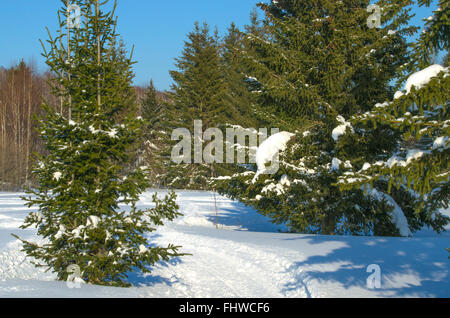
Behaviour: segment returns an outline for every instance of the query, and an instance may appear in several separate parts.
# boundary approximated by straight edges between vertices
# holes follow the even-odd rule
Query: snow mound
[[[62,177],[62,173],[60,172],[55,172],[53,175],[53,177],[56,181],[60,181],[58,180]]]
[[[433,150],[437,149],[442,148],[446,149],[447,147],[448,141],[448,137],[441,136],[441,137],[436,138],[433,144]]]
[[[407,94],[410,92],[413,86],[417,89],[419,89],[426,85],[428,83],[429,83],[432,78],[437,76],[440,72],[448,72],[448,68],[444,68],[443,66],[436,64],[428,67],[411,75],[408,79],[405,85],[405,89]]]
[[[29,241],[41,244],[46,242],[36,237],[36,229],[25,230],[0,227],[0,297],[39,298],[194,298],[281,298],[320,297],[331,298],[412,297],[416,298],[433,297],[448,298],[450,294],[450,280],[446,247],[450,246],[449,233],[437,234],[430,229],[425,229],[413,238],[337,236],[284,233],[287,229],[273,223],[250,207],[221,196],[217,196],[218,218],[212,193],[199,191],[177,191],[177,201],[183,216],[158,228],[157,232],[149,235],[151,242],[157,246],[182,245],[181,253],[192,254],[169,262],[157,262],[151,269],[153,273],[128,272],[128,280],[134,287],[122,288],[82,284],[76,289],[77,282],[56,281],[56,275],[34,266],[22,250],[22,242],[11,236],[11,232],[22,236]],[[24,193],[0,193],[0,224],[11,217],[23,220],[33,209],[27,208],[20,198]],[[381,288],[367,288],[367,280],[371,274],[367,270],[368,264],[380,264],[382,271]],[[138,206],[144,209],[154,205],[152,199],[154,190],[142,194]],[[280,183],[291,184],[297,182],[281,176]],[[138,248],[144,253],[148,247],[143,245]],[[165,195],[166,191],[157,190],[159,195]],[[442,213],[450,216],[450,208]],[[217,230],[214,224],[216,219],[219,225]],[[122,206],[125,212],[128,206]]]
[[[295,135],[288,132],[280,132],[271,136],[262,143],[258,148],[256,152],[256,162],[258,169],[257,175],[266,172],[266,164],[272,161],[277,154],[281,151],[284,151],[288,142]]]
[[[332,138],[337,142],[340,136],[344,135],[346,131],[347,127],[349,127],[352,131],[353,132],[354,131],[353,128],[350,123],[346,121],[343,117],[339,115],[336,119],[342,124],[338,126],[332,131]]]
[[[395,201],[392,197],[385,193],[379,191],[373,188],[370,193],[373,197],[379,200],[385,200],[393,207],[393,211],[391,213],[392,221],[398,229],[401,235],[405,237],[412,236],[412,234],[409,228],[408,222],[402,210]]]
[[[404,94],[404,93],[400,91],[397,91],[394,95],[394,99],[397,99],[405,95]]]

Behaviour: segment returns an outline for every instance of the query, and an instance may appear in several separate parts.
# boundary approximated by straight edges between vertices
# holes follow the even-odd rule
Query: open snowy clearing
[[[158,245],[174,244],[183,246],[181,252],[193,254],[156,265],[150,275],[131,273],[129,279],[135,287],[129,288],[100,287],[82,284],[80,288],[69,288],[65,282],[56,282],[54,274],[35,268],[20,250],[22,244],[10,235],[17,234],[26,239],[36,238],[35,230],[22,230],[18,228],[31,209],[26,208],[20,198],[21,193],[0,193],[0,297],[276,297],[450,297],[449,265],[448,252],[444,249],[450,246],[450,232],[438,235],[428,230],[423,230],[412,238],[345,237],[287,234],[279,233],[283,228],[270,223],[268,219],[239,203],[217,195],[219,213],[218,217],[219,229],[214,228],[216,219],[212,192],[179,191],[177,201],[184,216],[161,228],[150,237]],[[370,274],[366,271],[369,264],[378,264],[381,270],[381,289],[367,289],[366,281]],[[140,207],[152,207],[152,191],[143,194],[139,203]]]

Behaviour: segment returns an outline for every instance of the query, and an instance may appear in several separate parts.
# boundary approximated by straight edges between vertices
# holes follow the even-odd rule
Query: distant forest
[[[19,190],[25,185],[30,185],[34,182],[31,178],[31,167],[34,153],[45,153],[42,142],[39,137],[36,128],[38,123],[37,119],[43,115],[41,107],[44,100],[58,109],[61,107],[61,100],[53,96],[47,81],[52,74],[48,72],[39,73],[33,64],[22,61],[8,68],[0,67],[0,191],[8,191]],[[138,106],[145,95],[146,87],[135,86],[135,93]],[[161,100],[167,98],[165,93],[157,91],[157,98]]]

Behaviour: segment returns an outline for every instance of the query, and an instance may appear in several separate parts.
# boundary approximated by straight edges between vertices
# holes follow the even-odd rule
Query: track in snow
[[[9,234],[18,234],[26,239],[37,239],[34,230],[21,230],[17,228],[31,209],[24,207],[18,193],[0,193],[0,297],[207,297],[387,297],[450,297],[449,262],[445,248],[450,246],[449,234],[429,237],[429,231],[420,232],[419,238],[330,237],[328,236],[285,234],[279,233],[285,228],[273,224],[266,218],[241,204],[217,195],[219,230],[215,225],[216,217],[212,193],[207,192],[179,191],[177,200],[183,216],[151,233],[149,237],[151,242],[163,246],[170,243],[183,246],[180,252],[193,254],[173,259],[167,263],[160,262],[154,266],[151,274],[130,273],[129,281],[135,286],[127,289],[84,285],[79,289],[71,289],[63,282],[55,282],[55,275],[34,267],[21,251],[21,244]],[[367,264],[379,264],[382,270],[382,289],[372,290],[366,288]],[[145,192],[138,205],[143,208],[152,207],[152,192]]]

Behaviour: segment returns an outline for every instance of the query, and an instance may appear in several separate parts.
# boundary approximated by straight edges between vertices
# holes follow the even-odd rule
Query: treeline
[[[150,166],[152,185],[157,187],[197,189],[208,189],[208,181],[212,176],[229,175],[243,169],[235,165],[219,164],[173,164],[171,156],[171,151],[176,142],[171,140],[172,131],[177,128],[188,128],[192,133],[194,120],[202,121],[202,131],[213,127],[223,130],[232,125],[256,128],[262,126],[267,127],[271,121],[269,116],[258,108],[259,85],[255,79],[248,75],[250,70],[243,60],[241,50],[252,51],[247,35],[264,37],[264,29],[255,9],[250,15],[250,22],[241,32],[233,22],[223,38],[219,38],[217,29],[211,30],[210,25],[196,23],[193,31],[187,35],[188,40],[181,55],[176,61],[177,69],[170,72],[174,82],[169,92],[160,92],[155,89],[151,80],[147,87],[135,86],[134,88],[138,112],[147,122],[145,137],[139,150],[137,162]],[[0,190],[17,190],[33,183],[30,171],[33,163],[33,153],[45,154],[45,150],[36,130],[39,117],[43,116],[42,104],[45,100],[50,105],[61,112],[65,111],[63,97],[55,97],[47,83],[52,75],[49,71],[41,74],[31,65],[22,62],[7,69],[0,68]],[[119,43],[118,52],[123,49],[123,43]]]
[[[37,132],[38,119],[44,115],[42,105],[44,101],[61,112],[62,100],[53,95],[47,81],[53,75],[49,72],[39,73],[33,64],[22,61],[8,68],[0,67],[0,191],[8,191],[19,190],[26,186],[32,185],[34,181],[31,176],[31,170],[33,162],[33,153],[45,154],[44,146]],[[137,103],[145,97],[145,87],[134,86]],[[167,100],[164,93],[156,92],[157,99],[162,101]]]
[[[144,139],[140,141],[137,164],[148,166],[152,185],[156,187],[184,189],[210,189],[243,202],[279,223],[286,223],[292,232],[331,234],[378,235],[410,235],[426,225],[440,232],[450,220],[438,211],[449,206],[449,171],[450,132],[448,108],[449,98],[448,55],[441,65],[434,64],[433,56],[449,49],[448,28],[449,3],[441,0],[438,8],[427,22],[417,41],[410,43],[407,38],[420,30],[411,23],[407,4],[394,1],[378,2],[385,12],[379,28],[370,27],[368,7],[371,1],[324,1],[312,7],[309,0],[281,0],[257,4],[263,15],[260,20],[256,11],[251,13],[249,24],[240,29],[232,23],[223,39],[206,24],[197,23],[188,35],[181,56],[175,60],[176,69],[170,72],[174,85],[164,94],[157,92],[151,81],[148,87],[135,89],[136,101],[146,125]],[[278,128],[293,136],[280,153],[280,167],[276,173],[266,173],[264,164],[236,164],[177,161],[182,155],[173,151],[183,136],[172,134],[179,127],[191,136],[189,151],[197,151],[193,138],[200,138],[201,152],[209,145],[203,133],[211,128],[225,132],[227,127]],[[26,96],[28,89],[16,87],[16,82],[27,86],[27,79],[20,81],[7,76],[1,93],[12,86],[26,95],[11,93],[9,109],[18,116],[3,120],[8,122],[8,158],[2,161],[3,173],[0,180],[15,185],[26,184],[31,150],[34,144],[31,117],[33,110]],[[195,137],[195,123],[201,123],[200,134]],[[231,146],[235,149],[246,147],[233,140]],[[417,6],[430,5],[418,1]],[[225,140],[223,149],[230,145]]]
[[[51,94],[49,88],[46,84],[46,81],[50,75],[49,73],[39,74],[32,65],[29,65],[22,61],[18,64],[7,69],[0,67],[0,190],[12,190],[17,189],[26,184],[30,184],[30,170],[33,152],[43,152],[42,143],[36,131],[36,116],[42,115],[41,105],[44,98],[56,107],[58,102]]]
[[[285,223],[292,232],[333,234],[409,236],[425,225],[440,233],[450,219],[439,212],[449,204],[449,116],[447,112],[449,97],[448,57],[438,66],[432,57],[443,51],[448,53],[448,2],[439,1],[439,7],[427,21],[417,41],[409,42],[407,38],[421,29],[411,23],[407,4],[390,1],[376,4],[385,11],[378,28],[370,25],[368,7],[371,1],[324,1],[313,6],[309,0],[284,0],[257,4],[264,15],[260,21],[254,12],[250,24],[241,30],[232,24],[223,39],[206,24],[196,24],[193,31],[188,34],[182,54],[176,61],[176,70],[170,72],[174,81],[168,103],[158,104],[150,86],[143,103],[143,115],[148,122],[147,161],[152,171],[152,179],[168,188],[212,189],[251,206],[277,223]],[[217,128],[223,131],[229,126],[251,128],[278,128],[293,136],[288,144],[274,146],[286,149],[280,153],[280,167],[276,173],[266,173],[264,165],[250,165],[181,162],[177,164],[170,160],[175,142],[170,137],[174,128],[184,128],[193,135],[195,121],[201,121],[203,133],[209,128]],[[209,141],[203,135],[201,151],[206,149]],[[413,3],[419,7],[430,4]]]
[[[257,129],[261,127],[277,127],[271,114],[261,108],[259,101],[261,97],[260,85],[256,79],[251,76],[251,66],[246,63],[243,52],[253,52],[254,48],[249,40],[249,35],[264,38],[266,32],[255,9],[250,16],[250,23],[241,30],[232,22],[224,37],[220,39],[217,29],[211,29],[207,23],[195,23],[193,31],[188,34],[184,49],[180,57],[176,59],[176,69],[170,72],[174,83],[165,100],[158,98],[152,83],[148,88],[142,104],[142,114],[148,123],[148,131],[146,143],[146,158],[152,173],[151,177],[155,186],[183,189],[211,189],[209,182],[211,177],[226,176],[245,170],[242,166],[225,163],[225,150],[223,163],[189,162],[174,163],[173,157],[180,154],[171,153],[178,140],[172,140],[172,132],[177,128],[187,129],[194,136],[194,121],[201,123],[201,134],[211,128],[221,131],[225,137],[226,128],[241,127]],[[246,147],[233,141],[235,147]],[[208,142],[202,138],[201,143],[205,146]],[[192,141],[192,154],[194,154],[194,141]],[[224,140],[223,150],[228,146]]]
[[[449,51],[449,18],[450,6],[448,1],[437,1],[437,8],[427,20],[422,30],[411,22],[410,5],[416,6],[417,10],[430,5],[431,1],[340,1],[280,0],[257,4],[264,14],[263,22],[265,34],[258,36],[247,33],[245,38],[250,42],[249,49],[236,49],[248,69],[247,73],[261,87],[257,104],[276,119],[274,126],[284,130],[293,136],[280,153],[280,167],[276,173],[264,173],[266,168],[262,163],[244,173],[217,180],[216,185],[220,192],[251,206],[277,223],[286,224],[292,232],[323,234],[340,234],[390,236],[408,236],[426,225],[438,232],[444,230],[450,219],[440,213],[440,209],[449,207],[450,117],[448,112],[450,85],[448,58],[440,65],[433,61],[433,56]],[[370,14],[369,4],[374,4],[381,14]],[[408,37],[418,33],[418,40],[410,42]]]

